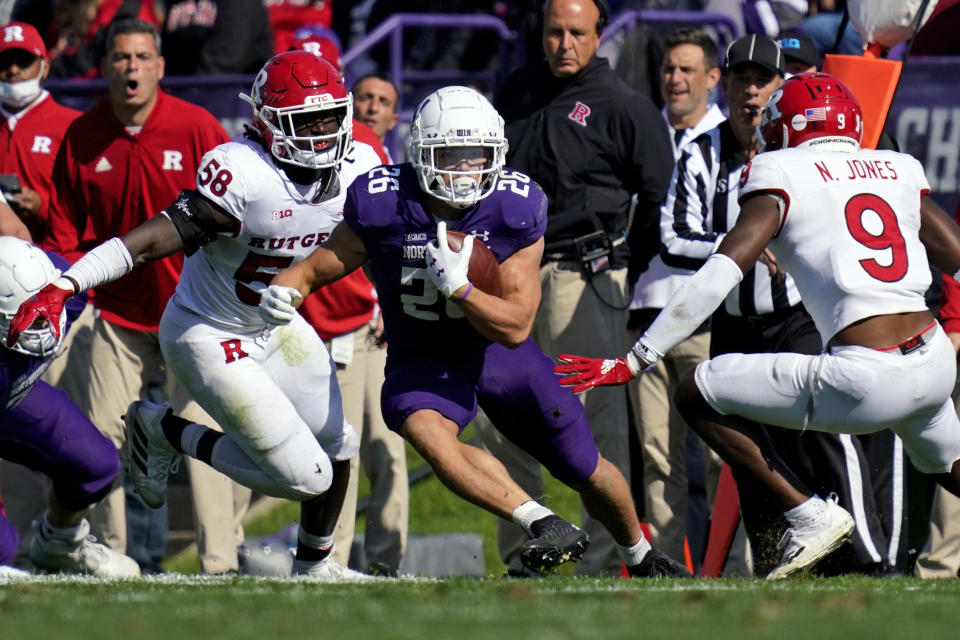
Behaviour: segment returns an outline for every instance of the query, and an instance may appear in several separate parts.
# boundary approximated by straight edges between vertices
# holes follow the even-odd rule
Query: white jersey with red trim
[[[877,315],[927,310],[924,294],[932,282],[926,251],[919,239],[921,196],[930,189],[920,163],[909,155],[889,151],[819,152],[793,148],[760,154],[744,168],[740,183],[740,200],[757,191],[780,195],[784,200],[780,230],[769,246],[783,269],[795,279],[803,301],[814,320],[825,343],[840,330],[861,319]]]
[[[382,163],[370,145],[355,142],[338,168],[339,189],[337,194],[316,203],[322,197],[317,184],[306,187],[293,183],[258,142],[244,141],[222,144],[205,154],[200,163],[197,178],[197,191],[238,220],[236,235],[223,234],[186,259],[174,299],[175,303],[221,326],[236,328],[261,327],[264,323],[257,311],[261,291],[279,271],[302,260],[323,242],[341,219],[347,188],[356,178]]]

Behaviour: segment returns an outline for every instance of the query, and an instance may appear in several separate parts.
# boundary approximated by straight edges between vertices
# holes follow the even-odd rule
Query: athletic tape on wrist
[[[643,366],[643,371],[648,371],[653,368],[662,356],[658,351],[644,341],[645,336],[642,336],[634,345],[631,350],[634,355],[647,365]]]

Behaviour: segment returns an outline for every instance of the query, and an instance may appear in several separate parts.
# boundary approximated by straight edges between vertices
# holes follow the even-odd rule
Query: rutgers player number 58
[[[226,192],[227,187],[232,180],[232,175],[230,171],[226,169],[221,169],[219,163],[215,160],[211,160],[204,168],[200,170],[198,181],[200,186],[205,186],[210,185],[210,191],[217,196],[223,196]]]

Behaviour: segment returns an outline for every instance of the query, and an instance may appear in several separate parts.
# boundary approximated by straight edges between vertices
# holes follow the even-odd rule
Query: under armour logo
[[[568,114],[568,118],[585,127],[587,126],[586,118],[591,114],[591,108],[587,105],[579,101],[575,105],[572,111]]]

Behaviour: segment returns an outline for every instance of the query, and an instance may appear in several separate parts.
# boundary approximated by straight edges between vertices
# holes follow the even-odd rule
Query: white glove
[[[458,253],[450,249],[447,240],[446,224],[442,221],[438,223],[436,244],[430,242],[426,247],[426,257],[427,273],[435,285],[445,297],[450,298],[456,290],[469,283],[468,276],[469,263],[473,245],[473,236],[468,234],[463,240],[461,249]]]
[[[294,305],[295,301],[302,299],[302,295],[296,288],[278,285],[271,285],[262,290],[258,310],[261,317],[266,323],[273,325],[285,325],[292,321],[297,314],[297,310]]]

